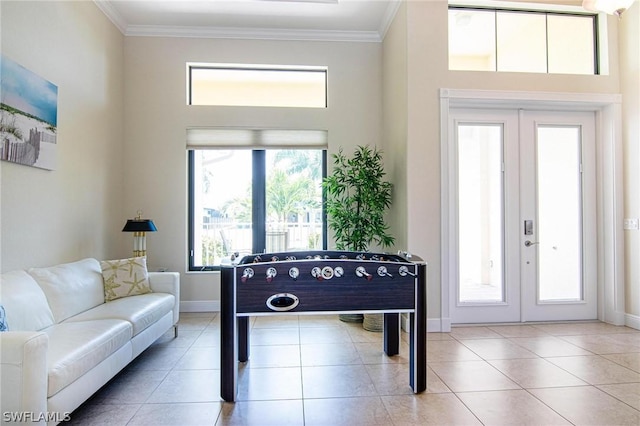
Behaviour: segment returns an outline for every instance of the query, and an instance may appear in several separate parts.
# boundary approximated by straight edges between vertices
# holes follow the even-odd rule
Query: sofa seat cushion
[[[130,341],[132,334],[132,327],[130,323],[122,320],[114,319],[103,319],[103,320],[68,322],[57,324],[43,330],[49,337],[49,349],[47,354],[48,386],[47,396],[51,397],[100,363]]]
[[[83,313],[68,319],[66,322],[85,321],[101,319],[113,318],[127,321],[132,324],[133,330],[133,337],[157,321],[173,309],[175,300],[173,295],[165,293],[149,293],[147,294],[127,297],[114,300],[103,304]]]

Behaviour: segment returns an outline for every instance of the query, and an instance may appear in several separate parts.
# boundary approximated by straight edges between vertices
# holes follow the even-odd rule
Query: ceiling
[[[378,42],[382,40],[400,4],[399,0],[176,0],[93,0],[96,4],[125,35],[132,36],[212,37],[223,38],[349,41],[363,41]]]

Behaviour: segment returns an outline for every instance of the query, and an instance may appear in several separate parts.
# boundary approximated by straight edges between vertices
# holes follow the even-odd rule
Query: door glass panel
[[[457,146],[458,156],[458,251],[459,303],[478,302],[496,303],[505,301],[503,263],[504,256],[503,249],[503,209],[502,144],[502,125],[462,124],[458,126]]]
[[[580,127],[541,127],[537,127],[537,160],[538,236],[538,301],[572,301],[582,300],[582,256],[581,185],[580,156],[581,150]]]

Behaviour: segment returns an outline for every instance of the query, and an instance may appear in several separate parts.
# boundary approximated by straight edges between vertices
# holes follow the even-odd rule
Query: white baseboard
[[[220,312],[220,300],[203,300],[201,301],[180,301],[180,312]]]
[[[451,332],[452,323],[450,318],[441,318],[440,329],[439,331],[442,332]]]
[[[632,328],[640,330],[640,316],[628,314],[625,314],[625,325]]]
[[[626,314],[622,311],[614,311],[610,313],[609,314],[604,321],[606,323],[618,326],[626,325],[627,319],[627,314]]]
[[[427,321],[427,332],[439,332],[448,331],[443,329],[443,323],[441,319],[439,318],[428,318]]]
[[[427,318],[427,332],[442,332],[445,321],[438,318]],[[409,320],[407,314],[403,314],[401,317],[401,329],[407,331],[409,330]],[[444,331],[450,331],[450,323],[449,325],[449,329]]]

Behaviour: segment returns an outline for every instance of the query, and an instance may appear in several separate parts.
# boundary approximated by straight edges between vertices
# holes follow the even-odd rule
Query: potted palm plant
[[[333,172],[323,180],[323,187],[326,192],[326,210],[329,229],[334,232],[337,250],[368,251],[372,244],[382,247],[392,246],[395,240],[388,232],[389,228],[384,219],[385,212],[391,205],[392,184],[384,179],[385,174],[382,159],[382,151],[365,145],[356,147],[352,157],[348,158],[341,149],[333,156]],[[372,331],[380,331],[382,327],[382,315],[365,315],[364,320],[364,328]],[[342,321],[355,321],[359,318],[352,315],[340,315]]]

